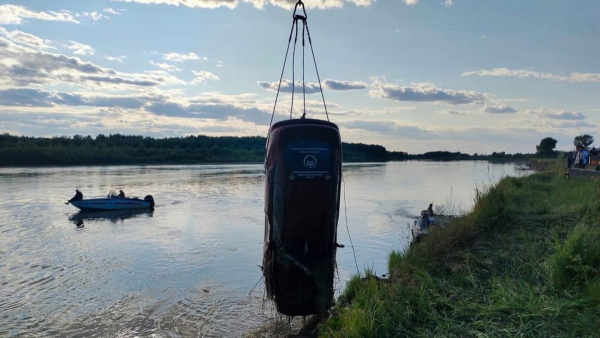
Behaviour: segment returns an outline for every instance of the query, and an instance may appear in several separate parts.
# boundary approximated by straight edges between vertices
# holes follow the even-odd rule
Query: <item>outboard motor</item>
[[[335,124],[326,121],[310,119],[293,119],[276,123],[270,128],[265,165],[266,180],[265,191],[265,223],[263,268],[268,296],[274,300],[278,311],[283,314],[291,316],[302,316],[327,311],[333,304],[333,282],[336,254],[337,226],[339,210],[342,166],[341,141],[339,130]]]
[[[149,202],[150,202],[150,208],[154,208],[155,204],[154,200],[152,195],[148,195],[144,197],[144,201]]]

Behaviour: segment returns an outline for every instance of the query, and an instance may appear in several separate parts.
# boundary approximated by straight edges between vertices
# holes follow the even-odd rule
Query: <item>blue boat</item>
[[[91,210],[126,210],[149,209],[153,209],[155,204],[152,195],[147,195],[144,199],[119,197],[113,194],[109,194],[106,198],[85,199],[79,200],[73,200],[66,202],[82,210],[88,211]]]

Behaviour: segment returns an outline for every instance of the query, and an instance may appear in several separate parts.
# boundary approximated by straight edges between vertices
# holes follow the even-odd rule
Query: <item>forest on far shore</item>
[[[17,136],[6,134],[0,134],[0,166],[59,165],[108,165],[131,164],[190,164],[213,163],[259,163],[264,161],[266,139],[262,137],[214,137],[201,135],[169,138],[157,138],[116,134],[106,136],[101,134],[95,137],[76,135],[72,137],[37,137]],[[380,162],[417,159],[450,160],[523,159],[533,157],[533,154],[516,154],[494,153],[490,155],[466,154],[455,152],[438,151],[421,154],[409,154],[405,152],[391,152],[381,145],[370,145],[359,143],[343,143],[342,148],[344,162]]]

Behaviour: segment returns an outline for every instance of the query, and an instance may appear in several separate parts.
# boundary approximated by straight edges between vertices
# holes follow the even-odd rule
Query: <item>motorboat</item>
[[[119,197],[113,194],[109,194],[106,198],[100,198],[76,200],[71,200],[66,204],[70,204],[82,210],[124,210],[147,209],[153,209],[155,204],[152,196],[148,195],[142,199],[135,197],[133,198]]]
[[[414,220],[414,224],[412,228],[413,241],[419,241],[422,235],[429,234],[430,227],[435,225],[435,217],[429,215],[427,210],[423,210],[420,217],[418,219]]]
[[[414,220],[414,223],[412,227],[412,234],[414,242],[419,242],[422,236],[426,235],[430,233],[432,227],[436,227],[443,228],[453,219],[457,217],[456,215],[446,215],[440,214],[430,215],[430,211],[426,210],[423,210],[420,217]]]

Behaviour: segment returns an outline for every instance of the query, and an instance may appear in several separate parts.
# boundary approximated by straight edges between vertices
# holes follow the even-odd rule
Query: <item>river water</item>
[[[0,336],[138,337],[240,336],[265,326],[276,317],[273,305],[264,300],[264,286],[262,282],[249,294],[261,277],[262,246],[264,225],[262,164],[244,165],[59,167],[55,168],[0,168]],[[456,162],[436,162],[414,161],[379,164],[350,164],[344,166],[347,225],[353,240],[358,266],[362,272],[367,266],[380,274],[387,273],[387,254],[393,250],[405,250],[411,239],[408,225],[431,201],[454,212],[470,210],[475,188],[492,184],[505,175],[517,175],[514,165],[472,161]],[[110,189],[123,189],[129,196],[153,194],[156,203],[155,212],[80,215],[74,207],[63,203],[74,194],[74,188],[81,189],[85,198],[105,196]],[[338,276],[335,287],[339,290],[356,270],[353,252],[349,242],[342,202],[337,241],[347,246],[337,251]]]

